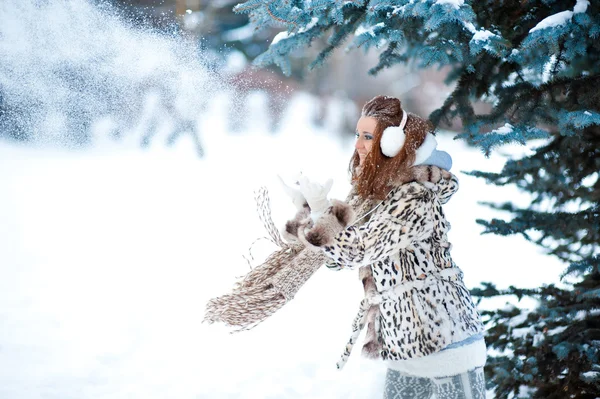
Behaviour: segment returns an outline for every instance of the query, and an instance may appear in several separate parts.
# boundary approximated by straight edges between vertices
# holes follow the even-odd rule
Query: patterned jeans
[[[384,399],[427,399],[432,398],[435,393],[435,399],[485,399],[485,382],[484,378],[483,367],[479,367],[459,375],[436,378],[426,378],[413,376],[390,369],[387,371],[384,394]]]

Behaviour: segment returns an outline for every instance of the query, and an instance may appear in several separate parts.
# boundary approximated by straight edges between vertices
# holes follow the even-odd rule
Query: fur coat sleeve
[[[333,201],[332,205],[324,215],[309,229],[300,228],[298,232],[300,238],[307,246],[318,247],[337,265],[344,265],[350,267],[358,267],[372,263],[390,256],[395,251],[407,247],[413,240],[426,238],[426,234],[431,234],[431,208],[433,204],[433,191],[421,183],[417,182],[411,182],[395,188],[376,210],[367,223],[359,227],[350,225],[355,216],[349,205],[340,201]]]

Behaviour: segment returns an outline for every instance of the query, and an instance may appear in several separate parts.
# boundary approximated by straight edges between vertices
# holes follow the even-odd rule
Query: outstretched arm
[[[332,206],[315,223],[311,228],[301,227],[298,232],[300,238],[307,246],[318,247],[332,260],[335,266],[341,266],[354,267],[369,264],[389,256],[395,251],[406,247],[416,238],[420,238],[427,233],[433,200],[433,192],[420,183],[413,182],[393,190],[376,211],[368,223],[360,227],[349,225],[354,216],[348,204],[338,201],[332,201]]]

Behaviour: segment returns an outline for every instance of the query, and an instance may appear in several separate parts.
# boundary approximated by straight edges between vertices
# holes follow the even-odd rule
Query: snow
[[[579,321],[583,320],[587,317],[592,313],[591,311],[581,310],[576,313],[576,314],[573,318],[573,320],[577,320]]]
[[[576,13],[585,13],[587,10],[588,5],[589,7],[589,0],[577,0],[577,2],[574,8],[573,12]]]
[[[588,0],[577,0],[577,2],[573,10],[574,11],[564,11],[550,16],[546,18],[541,21],[533,28],[529,32],[531,33],[538,30],[560,26],[565,24],[571,21],[573,15],[577,13],[582,13],[586,12],[589,2]]]
[[[186,31],[192,31],[197,29],[205,23],[205,14],[201,11],[193,11],[190,9],[186,9],[184,15],[182,15],[183,26]]]
[[[401,13],[405,13],[404,12],[406,8],[406,5],[401,5],[403,6],[393,6],[392,8],[392,12],[391,10],[390,15],[397,15]]]
[[[557,55],[553,54],[549,57],[549,59],[544,66],[542,77],[542,83],[545,83],[549,81],[552,76],[552,70],[555,66],[556,62],[556,56]]]
[[[527,311],[522,311],[520,314],[512,318],[511,319],[509,325],[512,327],[514,327],[525,322],[526,321],[529,314],[529,312]],[[510,311],[514,310],[515,306],[511,304],[507,306],[503,309],[506,311]]]
[[[513,338],[519,338],[523,337],[527,335],[531,335],[533,336],[536,332],[535,328],[532,326],[529,327],[517,328],[516,328],[512,330],[511,335]]]
[[[539,22],[535,27],[530,30],[530,33],[539,30],[563,25],[569,22],[573,15],[573,11],[565,11],[558,13],[548,17]]]
[[[289,33],[286,31],[282,31],[284,32],[279,32],[273,39],[271,45],[275,45],[276,44],[280,41],[288,38],[295,35],[296,33]],[[309,23],[304,27],[300,28],[297,33],[304,33],[305,32],[310,29],[316,25],[319,19],[320,18],[314,17],[313,17]]]
[[[0,85],[2,89],[4,107],[16,107],[24,115],[22,120],[11,120],[12,124],[27,121],[25,133],[40,141],[65,142],[82,132],[72,131],[71,126],[87,126],[86,115],[95,115],[110,119],[116,133],[125,135],[140,125],[138,119],[151,95],[160,93],[160,100],[152,111],[156,118],[154,123],[189,124],[214,94],[228,89],[211,78],[204,63],[205,53],[199,60],[197,49],[192,43],[157,34],[149,30],[133,29],[124,20],[108,12],[103,12],[86,0],[36,2],[32,0],[10,0],[0,8],[0,58],[3,66],[0,70]],[[71,89],[77,84],[78,90]]]
[[[477,32],[475,27],[473,23],[469,22],[464,22],[464,26],[466,27],[468,31],[475,34]]]
[[[464,5],[464,0],[436,0],[435,4],[449,5],[458,10],[462,6]]]
[[[492,134],[493,133],[499,134],[503,135],[512,133],[514,127],[510,124],[509,123],[505,123],[505,125],[497,129],[493,130]]]
[[[517,399],[521,398],[525,399],[526,398],[531,398],[537,390],[536,388],[532,388],[532,387],[521,385],[523,386],[519,386],[519,393],[517,397],[516,396]]]
[[[315,26],[318,23],[319,19],[318,17],[313,17],[310,22],[306,25],[306,27],[300,29],[299,32],[302,33],[309,30]]]
[[[384,27],[385,23],[381,22],[379,23],[374,25],[367,28],[362,25],[361,25],[356,29],[354,34],[355,36],[359,36],[364,34],[368,34],[374,37],[376,36],[374,32],[375,29],[379,27]]]
[[[545,337],[543,333],[539,332],[538,332],[533,335],[533,341],[532,345],[535,347],[537,347],[541,345],[545,340]]]
[[[529,335],[535,336],[536,330],[534,325],[523,327],[516,328],[516,326],[520,325],[527,321],[530,312],[526,309],[523,309],[520,314],[514,317],[509,321],[508,325],[512,328],[511,332],[511,336],[515,338],[519,338],[524,336]],[[505,306],[505,310],[510,310],[516,306],[512,304],[509,306]],[[521,304],[519,307],[523,307]]]
[[[504,87],[509,87],[514,85],[518,77],[518,75],[516,72],[512,72],[508,77],[506,81],[502,82],[501,86]]]
[[[485,50],[494,54],[498,52],[490,45],[489,40],[494,37],[498,38],[497,35],[487,30],[483,30],[475,31],[471,40],[471,44],[474,45],[475,43],[482,42],[484,43],[483,47]]]
[[[489,38],[496,36],[495,34],[487,30],[480,30],[476,32],[475,32],[471,41],[477,42],[478,41],[485,41],[489,40]]]
[[[235,50],[231,50],[227,55],[225,64],[222,70],[225,74],[231,75],[242,72],[248,65],[248,61],[245,56],[241,51]]]
[[[538,69],[531,67],[526,67],[521,69],[520,73],[520,77],[522,80],[530,83],[536,87],[539,87],[543,82],[542,80],[543,76],[540,76]]]
[[[551,336],[554,335],[559,334],[566,330],[569,327],[567,326],[559,326],[547,331],[547,335]]]
[[[597,380],[600,376],[600,372],[596,371],[589,371],[581,374],[583,377],[589,379],[590,381],[593,380]]]
[[[276,44],[282,40],[286,39],[286,38],[290,37],[290,36],[287,31],[283,31],[278,33],[277,33],[274,37],[271,43],[271,45],[275,45]]]

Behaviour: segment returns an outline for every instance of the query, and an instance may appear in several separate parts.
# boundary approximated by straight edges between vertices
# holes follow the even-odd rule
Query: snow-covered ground
[[[335,178],[331,196],[343,198],[348,188],[346,172],[353,141],[339,142],[307,122],[312,111],[310,98],[297,96],[277,135],[261,133],[259,128],[236,134],[227,134],[219,101],[202,127],[207,156],[199,160],[191,144],[183,139],[169,149],[158,139],[145,151],[134,144],[101,140],[91,149],[76,151],[30,147],[0,141],[0,398],[15,399],[186,398],[380,398],[386,369],[379,363],[363,359],[358,348],[342,372],[334,367],[350,333],[350,326],[363,292],[355,272],[320,269],[291,302],[273,317],[250,332],[230,335],[223,326],[201,324],[206,300],[229,290],[236,279],[250,268],[244,258],[251,242],[265,234],[256,215],[252,191],[265,184],[270,190],[274,219],[281,227],[294,208],[276,182],[276,173],[288,176],[299,170],[322,179]],[[467,286],[474,287],[481,281],[493,281],[503,288],[511,284],[531,287],[557,280],[563,266],[520,237],[481,236],[475,218],[498,216],[476,201],[512,199],[522,203],[528,199],[509,187],[497,188],[459,172],[475,169],[498,170],[504,162],[500,154],[488,159],[447,135],[439,135],[440,148],[451,153],[462,188],[446,206],[455,262],[465,271]],[[264,239],[253,247],[257,261],[274,247]]]

